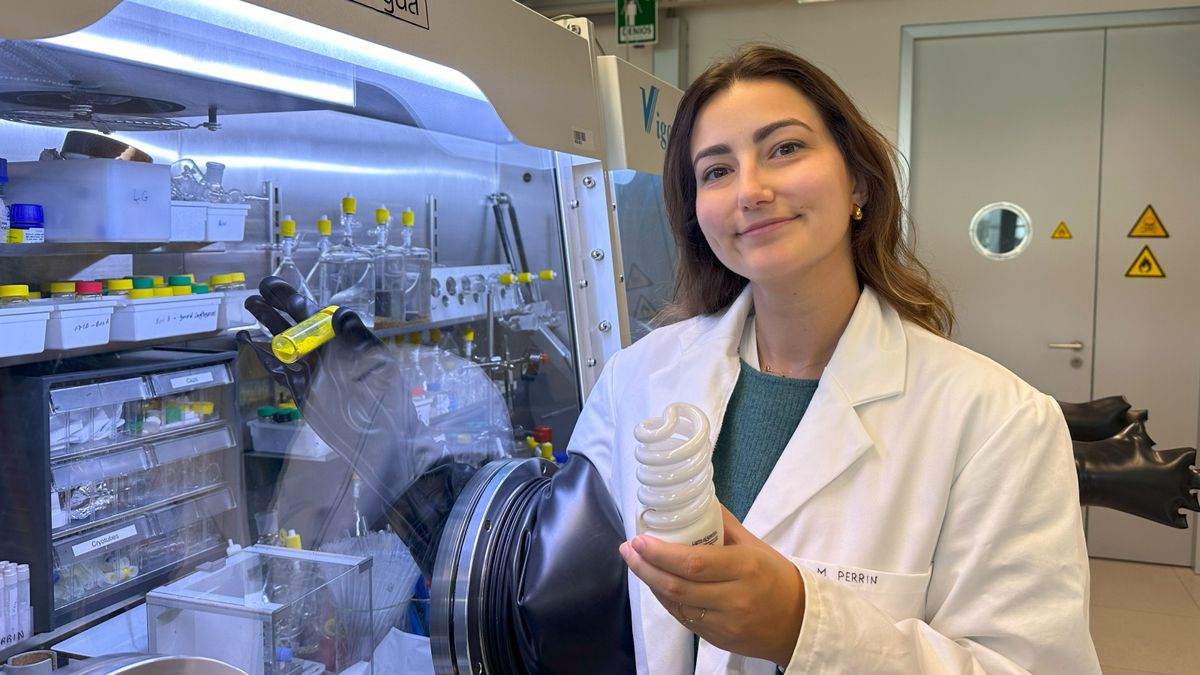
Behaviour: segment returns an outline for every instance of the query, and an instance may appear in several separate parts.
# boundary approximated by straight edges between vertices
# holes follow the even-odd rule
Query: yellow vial
[[[276,336],[272,341],[272,350],[275,356],[285,363],[292,364],[334,337],[332,318],[338,307],[331,305],[313,315]]]
[[[547,281],[551,281],[555,280],[556,276],[556,272],[552,270],[544,270],[538,273],[539,280]]]
[[[327,216],[323,215],[317,222],[317,228],[320,235],[325,236],[330,236],[331,234],[332,224],[330,220]]]

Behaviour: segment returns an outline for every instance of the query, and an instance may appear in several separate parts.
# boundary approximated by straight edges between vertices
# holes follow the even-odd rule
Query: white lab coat
[[[1088,568],[1071,442],[1057,403],[992,361],[907,322],[869,288],[864,290],[803,418],[746,517],[745,528],[796,562],[804,581],[807,599],[802,631],[785,673],[853,674],[908,673],[1044,673],[1058,675],[1101,672],[1088,627]],[[611,359],[586,404],[568,447],[589,457],[607,480],[630,537],[636,535],[635,425],[679,400],[697,405],[710,417],[714,444],[739,372],[739,343],[752,303],[748,288],[726,311],[658,329]],[[638,673],[672,675],[693,672],[693,635],[678,623],[636,577],[629,575]],[[701,641],[694,673],[774,674],[775,663],[733,655]]]

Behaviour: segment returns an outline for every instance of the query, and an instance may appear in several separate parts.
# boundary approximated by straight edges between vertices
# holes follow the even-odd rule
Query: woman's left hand
[[[746,530],[729,511],[723,508],[724,546],[689,546],[664,542],[649,535],[639,535],[621,545],[620,551],[628,566],[653,592],[667,610],[690,630],[717,647],[739,655],[767,659],[784,667],[791,659],[804,617],[805,597],[803,580],[794,563]]]

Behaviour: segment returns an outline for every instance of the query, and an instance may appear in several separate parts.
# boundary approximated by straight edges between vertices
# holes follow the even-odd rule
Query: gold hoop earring
[[[861,221],[864,216],[863,212],[860,206],[855,205],[852,214],[852,219],[856,222]]]

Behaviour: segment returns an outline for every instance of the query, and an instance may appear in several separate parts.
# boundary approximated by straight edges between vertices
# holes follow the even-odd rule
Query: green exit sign
[[[616,0],[616,7],[618,44],[654,44],[657,40],[657,0]]]

